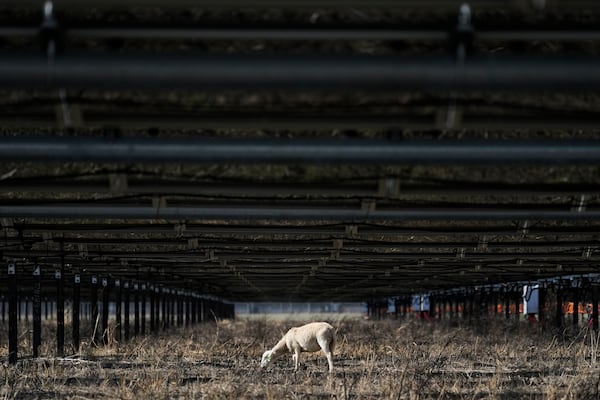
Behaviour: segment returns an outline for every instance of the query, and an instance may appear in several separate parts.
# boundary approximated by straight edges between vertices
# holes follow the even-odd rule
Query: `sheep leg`
[[[332,353],[329,351],[324,351],[326,357],[328,362],[329,367],[329,371],[330,373],[333,372],[333,364]]]
[[[329,372],[333,372],[333,356],[330,347],[330,343],[328,340],[318,338],[318,342],[321,348],[327,359],[329,367]]]
[[[297,371],[299,366],[299,358],[300,354],[299,350],[295,350],[293,356],[292,354],[292,358],[294,362],[294,371]]]

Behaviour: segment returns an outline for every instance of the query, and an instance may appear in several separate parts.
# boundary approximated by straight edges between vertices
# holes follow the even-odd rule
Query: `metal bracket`
[[[126,174],[111,173],[108,177],[109,179],[109,185],[111,193],[123,193],[127,192],[128,188],[128,178]]]
[[[43,19],[39,31],[40,43],[43,51],[45,51],[50,61],[53,61],[55,55],[64,49],[64,33],[54,15],[54,6],[52,1],[49,0],[44,3],[43,10]]]
[[[167,199],[161,196],[159,197],[153,197],[152,200],[152,207],[156,209],[166,208],[167,206]]]
[[[83,121],[81,108],[76,105],[72,105],[68,103],[67,98],[67,93],[65,89],[60,89],[59,94],[60,104],[55,107],[55,111],[57,123],[58,128],[68,128],[79,127],[83,126]]]
[[[580,212],[584,212],[586,209],[587,202],[586,195],[582,194],[577,201],[577,199],[573,199],[573,204],[572,211]]]
[[[88,255],[88,251],[87,244],[85,243],[79,243],[78,246],[79,256],[83,259],[87,259]]]
[[[464,3],[460,7],[458,13],[457,24],[454,29],[453,36],[453,43],[456,54],[457,62],[463,64],[467,55],[471,48],[474,36],[474,28],[472,24],[472,14],[470,6],[466,3]]]
[[[343,249],[343,239],[334,239],[333,242],[333,247],[335,250],[339,250]]]
[[[459,8],[457,24],[452,33],[452,44],[455,51],[456,61],[454,81],[454,90],[450,93],[450,97],[445,120],[445,128],[449,129],[458,127],[460,122],[458,108],[458,94],[456,87],[460,84],[459,80],[464,70],[465,63],[468,52],[471,50],[474,32],[471,20],[472,15],[470,6],[465,2]]]
[[[205,258],[210,261],[215,261],[219,258],[215,256],[215,252],[214,249],[207,249],[205,252]]]
[[[187,248],[190,250],[197,250],[199,247],[199,239],[197,238],[191,238],[187,240]]]
[[[400,188],[400,179],[395,177],[383,177],[378,180],[378,195],[385,198],[396,198],[399,196]]]
[[[181,237],[183,236],[186,230],[186,224],[184,223],[177,223],[179,224],[175,224],[174,227],[176,233],[176,237],[180,238]]]
[[[478,245],[478,250],[484,252],[482,251],[487,251],[488,247],[488,237],[484,235],[482,237],[481,235]]]
[[[375,212],[376,210],[376,200],[372,199],[363,199],[362,203],[361,204],[361,210],[368,213]]]
[[[353,237],[359,236],[358,235],[358,226],[356,225],[346,225],[345,228],[345,232],[346,236]]]
[[[529,220],[525,220],[523,223],[521,228],[521,232],[522,236],[526,236],[529,232]]]

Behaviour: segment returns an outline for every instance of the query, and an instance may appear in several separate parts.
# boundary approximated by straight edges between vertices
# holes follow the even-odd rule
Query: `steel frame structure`
[[[470,58],[457,65],[456,59],[448,57],[346,56],[340,55],[336,57],[291,55],[280,57],[269,56],[165,55],[69,54],[49,59],[38,54],[23,55],[17,53],[4,55],[0,61],[0,88],[68,89],[182,89],[213,90],[236,89],[329,90],[414,90],[441,91],[506,90],[548,90],[590,91],[599,89],[598,57],[580,57],[574,58],[556,57]]]
[[[361,300],[413,293],[598,272],[599,225],[597,170],[600,160],[595,92],[600,88],[599,55],[593,51],[573,57],[562,54],[475,54],[471,45],[485,43],[505,45],[531,40],[573,44],[600,40],[600,33],[591,25],[560,30],[555,26],[476,30],[464,13],[449,26],[412,26],[404,31],[390,26],[373,30],[377,23],[310,28],[233,24],[225,29],[201,26],[179,28],[138,20],[134,26],[82,26],[89,2],[56,0],[54,9],[71,17],[72,26],[61,25],[49,6],[40,25],[1,26],[0,37],[42,46],[42,51],[6,49],[0,59],[0,87],[8,94],[0,124],[12,127],[0,136],[0,207],[2,260],[29,268],[38,263],[50,270],[57,263],[68,274],[98,275],[190,290],[233,300]],[[309,110],[259,105],[247,111],[243,102],[222,110],[175,102],[155,105],[151,96],[158,92],[184,91],[210,93],[249,91],[309,93],[313,100],[324,94],[434,92],[439,98],[417,104],[357,112],[364,103],[340,103],[335,114],[317,104]],[[170,50],[187,41],[278,41],[287,42],[389,40],[404,45],[436,43],[432,54],[393,52],[389,54],[209,54],[199,51],[175,54]],[[252,6],[292,9],[411,8],[426,13],[436,5],[436,17],[458,13],[460,3],[435,0],[413,1],[261,1]],[[365,131],[438,130],[440,135],[465,129],[502,131],[501,140],[412,140],[364,136],[360,140],[342,139],[331,132],[343,128]],[[527,97],[532,91],[576,95],[583,106],[560,110],[570,99],[558,99],[553,107],[499,106],[480,101],[491,91],[510,91]],[[303,169],[315,166],[370,169],[369,184],[322,179]],[[111,51],[96,54],[97,41],[137,43],[157,38],[170,43],[160,52],[131,52],[117,43]],[[239,0],[218,1],[156,0],[141,6],[234,8],[249,5]],[[473,0],[473,10],[539,10],[540,4],[526,1]],[[127,110],[110,100],[136,90],[145,90],[146,98]],[[34,95],[13,104],[9,94],[32,90],[59,94],[53,102]],[[552,1],[550,11],[584,6],[598,10],[597,1]],[[469,179],[449,178],[432,167],[461,167],[474,173]],[[561,175],[538,173],[520,181],[520,170],[539,167],[572,171]],[[543,127],[554,140],[522,140],[515,130],[526,130],[533,136]],[[71,103],[68,93],[81,91],[112,92],[85,104],[85,93]],[[93,3],[102,10],[131,6],[130,2],[99,0]],[[137,176],[137,172],[161,167],[175,170],[152,178]],[[256,167],[241,178],[227,169],[230,165]],[[10,0],[4,5],[33,9],[39,2]],[[178,167],[193,165],[202,171],[174,177]],[[275,130],[288,140],[251,132],[251,128]],[[249,130],[243,139],[230,138],[228,128]],[[210,129],[221,129],[213,139],[195,137]],[[69,41],[89,41],[78,51],[68,48]],[[215,168],[212,180],[190,178]],[[471,105],[460,102],[475,92],[482,93]],[[89,170],[110,170],[101,180]],[[577,128],[587,130],[587,140],[578,139]],[[393,177],[401,169],[413,181]],[[180,129],[199,130],[181,138]],[[431,185],[420,185],[423,176],[432,178]],[[143,138],[130,132],[140,128],[146,131]],[[279,174],[266,174],[276,164]],[[46,288],[53,277],[42,276]],[[309,139],[296,132],[310,130]],[[0,280],[0,293],[9,288]],[[32,276],[18,276],[28,284]],[[115,125],[113,135],[104,131]]]

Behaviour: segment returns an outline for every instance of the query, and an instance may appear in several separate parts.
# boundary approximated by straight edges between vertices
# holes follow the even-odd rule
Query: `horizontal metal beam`
[[[241,109],[229,109],[225,111],[202,109],[175,110],[171,108],[151,107],[143,105],[128,106],[107,104],[101,106],[69,101],[68,107],[57,112],[56,104],[18,105],[4,106],[0,121],[0,125],[7,127],[32,128],[47,128],[52,126],[78,128],[85,126],[98,128],[115,127],[126,129],[154,128],[163,130],[200,129],[235,129],[244,132],[261,129],[295,131],[311,130],[328,133],[333,130],[371,130],[384,131],[440,129],[448,130],[455,129],[506,131],[540,129],[555,131],[597,130],[600,125],[600,117],[593,111],[574,112],[555,109],[529,109],[525,107],[488,107],[485,111],[481,105],[460,106],[454,120],[448,121],[446,114],[448,110],[447,104],[432,108],[404,105],[402,112],[396,109],[383,112],[370,113],[363,109],[351,108],[343,111],[321,107],[318,113],[302,110],[302,106],[296,106],[286,110],[272,110],[273,105]],[[64,112],[69,112],[71,119],[66,121]]]
[[[201,40],[205,41],[230,40],[323,41],[341,40],[345,41],[366,40],[389,41],[445,41],[450,39],[450,31],[442,29],[403,29],[397,26],[384,27],[366,26],[345,26],[317,27],[313,26],[301,27],[287,27],[227,26],[222,24],[217,27],[193,28],[163,26],[153,27],[149,23],[147,27],[133,27],[129,25],[67,28],[66,33],[69,39],[91,39],[98,40],[115,39],[138,40]],[[566,30],[528,29],[482,30],[480,26],[473,37],[477,42],[486,41],[552,41],[565,42],[596,41],[600,40],[600,31],[570,29]],[[39,27],[14,27],[0,26],[0,37],[36,37],[39,33]]]
[[[427,163],[436,164],[492,164],[496,163],[547,164],[600,164],[600,140],[530,141],[425,141],[311,140],[202,140],[118,139],[110,140],[94,138],[31,137],[0,137],[0,161],[70,161],[115,162],[240,163],[354,163],[391,164]]]
[[[99,39],[110,39],[115,38],[144,40],[149,39],[176,40],[270,40],[285,41],[356,40],[381,40],[400,41],[423,40],[445,40],[449,39],[449,33],[444,31],[422,30],[376,29],[345,29],[293,28],[289,29],[281,28],[210,28],[198,29],[146,28],[112,28],[84,28],[70,29],[66,32],[71,37]],[[591,37],[600,39],[600,35],[593,35],[593,32],[581,32],[582,37]],[[18,33],[15,29],[14,34]]]
[[[460,256],[464,253],[471,256],[482,252],[498,255],[524,248],[530,253],[533,249],[558,254],[559,249],[570,252],[577,251],[579,256],[589,258],[599,250],[600,243],[592,240],[515,240],[511,238],[505,241],[484,242],[480,240],[464,241],[451,240],[421,241],[388,241],[344,239],[337,243],[333,240],[254,239],[197,239],[194,246],[184,246],[189,243],[190,238],[158,237],[149,239],[131,237],[131,234],[108,237],[83,236],[80,232],[77,237],[59,237],[53,241],[39,236],[31,237],[16,236],[3,238],[0,249],[40,249],[47,252],[52,246],[57,252],[58,244],[66,245],[85,244],[95,247],[85,248],[85,253],[112,254],[134,248],[138,250],[131,256],[136,257],[147,252],[169,256],[173,258],[191,256],[195,258],[204,255],[205,261],[216,260],[235,251],[238,258],[278,255],[283,252],[306,251],[298,256],[314,256],[315,251],[330,257],[364,257],[372,254],[405,255],[407,251],[442,256],[442,250],[451,251],[453,255]],[[82,253],[73,246],[68,252]]]
[[[527,57],[515,58],[468,58],[459,69],[453,57],[423,57],[413,58],[394,56],[336,56],[296,55],[275,56],[142,54],[63,55],[52,60],[40,55],[22,55],[16,54],[3,54],[0,60],[0,88],[141,89],[167,90],[172,89],[240,89],[345,90],[427,90],[431,91],[506,90],[578,90],[591,91],[600,89],[599,57],[546,58]]]
[[[311,224],[293,225],[272,223],[268,225],[232,224],[208,224],[186,223],[185,236],[201,237],[217,235],[221,237],[238,239],[249,236],[274,237],[282,236],[289,237],[299,236],[325,239],[355,237],[361,238],[402,237],[407,236],[424,237],[448,237],[465,236],[476,239],[482,235],[509,236],[537,235],[544,236],[572,237],[579,236],[585,239],[596,234],[600,229],[599,224],[583,221],[577,225],[533,224],[524,230],[520,225],[507,222],[482,226],[478,223],[470,224],[454,224],[449,226],[444,223],[434,225],[402,226],[367,224],[356,224],[354,233],[342,224]],[[130,221],[126,223],[105,222],[101,223],[78,223],[70,221],[66,223],[14,223],[13,231],[27,234],[46,232],[64,234],[138,234],[136,233],[169,235],[176,231],[175,223],[150,223]]]
[[[105,28],[79,28],[67,30],[68,35],[74,37],[98,39],[110,39],[114,38],[144,40],[151,39],[174,40],[260,40],[295,41],[344,40],[348,41],[359,40],[404,41],[444,41],[450,39],[450,32],[446,30],[407,30],[395,28],[382,29],[370,28],[337,28],[321,29],[313,27],[305,28],[215,28],[178,29],[174,28],[124,28],[109,27]],[[553,41],[566,42],[587,40],[592,41],[600,41],[600,31],[590,30],[542,30],[538,29],[524,30],[508,30],[501,30],[477,31],[474,36],[475,41]],[[0,36],[26,36],[39,33],[35,30],[0,28]]]
[[[111,258],[143,263],[175,263],[182,267],[188,263],[202,268],[211,268],[211,264],[218,266],[221,261],[227,261],[228,265],[249,266],[255,264],[269,265],[274,262],[283,265],[294,265],[302,267],[302,263],[312,264],[316,266],[319,261],[326,260],[327,266],[319,267],[325,269],[329,266],[335,269],[339,266],[349,269],[354,268],[360,270],[368,269],[378,266],[401,261],[416,264],[417,260],[424,260],[428,266],[439,264],[452,263],[460,266],[468,263],[487,262],[499,262],[510,263],[513,258],[528,262],[551,262],[559,261],[598,264],[599,258],[595,253],[589,257],[583,257],[580,251],[575,252],[571,250],[555,251],[534,251],[526,249],[520,251],[500,252],[467,252],[463,258],[459,257],[455,251],[440,252],[436,251],[374,252],[343,252],[332,258],[330,251],[318,250],[280,250],[253,252],[217,251],[214,260],[204,259],[202,252],[175,252],[170,249],[152,251],[143,249],[135,249],[133,247],[129,250],[113,250],[106,248],[96,251],[90,251],[87,256],[90,260]],[[45,249],[37,250],[16,250],[6,249],[3,254],[8,257],[29,257],[40,258],[64,255],[68,257],[80,258],[79,251],[69,251],[52,253]],[[417,265],[409,265],[404,267],[420,269]],[[364,266],[368,262],[369,267]]]
[[[196,182],[187,180],[135,179],[128,179],[126,187],[116,189],[111,189],[108,179],[104,180],[93,179],[87,180],[54,181],[45,178],[29,180],[4,180],[0,186],[0,193],[13,192],[25,193],[30,192],[41,193],[45,192],[78,193],[94,193],[113,192],[151,195],[156,194],[170,194],[212,196],[274,197],[291,196],[363,196],[376,197],[379,193],[378,185],[376,181],[361,183],[317,183],[309,184],[305,183],[245,182],[220,183],[200,181]],[[600,187],[590,185],[589,189],[600,194]],[[592,193],[588,191],[567,191],[566,193]],[[403,193],[414,193],[409,189],[403,187]],[[514,195],[514,192],[505,191],[505,193]],[[442,187],[436,191],[442,193]],[[563,193],[560,190],[552,194]]]
[[[167,207],[163,208],[126,206],[41,206],[0,206],[0,217],[39,218],[74,218],[78,219],[103,218],[190,220],[208,219],[213,220],[312,220],[343,221],[420,220],[479,220],[484,221],[511,220],[600,220],[600,210],[571,211],[557,210],[496,209],[484,208],[462,209],[410,209],[388,210],[330,209],[309,208],[305,209],[283,208],[233,207]]]
[[[464,241],[457,241],[453,239],[445,241],[387,241],[346,239],[340,242],[340,249],[383,250],[416,249],[421,252],[425,249],[463,249],[470,252],[475,251],[480,252],[484,249],[499,251],[506,249],[520,248],[533,249],[549,249],[553,251],[560,249],[580,250],[584,249],[595,252],[600,246],[600,242],[592,240],[521,240],[517,241],[513,239],[502,241],[495,237],[495,241],[483,242],[478,240]],[[308,240],[280,239],[257,239],[253,240],[243,239],[203,239],[195,238],[197,242],[190,250],[214,250],[213,255],[220,255],[222,251],[227,251],[243,249],[250,255],[271,252],[275,249],[303,249],[312,251],[319,250],[333,250],[334,242],[330,239],[312,239]],[[174,249],[181,250],[181,246],[189,243],[186,237],[178,237],[134,238],[130,234],[111,237],[84,236],[80,231],[76,237],[57,237],[56,242],[64,244],[85,244],[116,249],[135,246],[139,249],[156,248],[159,244],[166,254]],[[20,247],[44,242],[43,236],[29,237],[15,236],[4,236],[0,248]],[[365,253],[357,253],[357,256],[364,256]]]
[[[382,184],[375,180],[359,180],[355,182],[317,182],[313,183],[295,182],[220,182],[167,179],[127,179],[127,185],[121,188],[111,188],[109,179],[61,179],[53,180],[45,178],[5,179],[0,186],[0,193],[16,192],[23,193],[103,193],[112,192],[145,195],[167,194],[172,195],[217,196],[268,197],[334,197],[346,197],[350,196],[376,198],[395,198],[401,196],[438,196],[449,197],[472,196],[550,196],[554,195],[567,196],[594,195],[600,194],[600,185],[590,183],[576,184],[567,183],[551,184],[508,184],[500,182],[491,183],[463,182],[448,181],[437,184],[419,184],[405,183],[399,178],[383,178]],[[392,186],[396,182],[401,183],[401,189],[389,190],[383,186],[389,182]],[[62,200],[69,201],[66,195]]]
[[[136,0],[123,2],[118,0],[53,0],[56,11],[67,10],[95,9],[100,10],[106,9],[161,8],[165,9],[186,7],[201,8],[215,8],[219,9],[236,8],[259,9],[263,8],[278,9],[348,9],[352,8],[369,9],[418,9],[437,12],[446,11],[457,11],[463,0],[254,0],[250,2],[242,0]],[[530,0],[470,0],[469,5],[474,9],[516,9],[521,10],[529,8],[538,9],[544,9],[543,2],[538,5]],[[555,0],[547,7],[577,9],[581,7],[596,8],[598,4],[593,0]],[[39,0],[4,0],[5,6],[30,6],[41,7]]]

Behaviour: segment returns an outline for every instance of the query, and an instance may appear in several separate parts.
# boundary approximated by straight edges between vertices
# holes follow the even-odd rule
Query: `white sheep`
[[[261,368],[263,368],[272,360],[288,352],[293,353],[292,357],[295,366],[294,371],[298,370],[300,352],[314,352],[323,350],[329,365],[329,372],[333,372],[333,354],[336,340],[335,335],[335,329],[329,324],[325,322],[314,322],[298,327],[291,328],[273,348],[264,352],[261,362]]]

